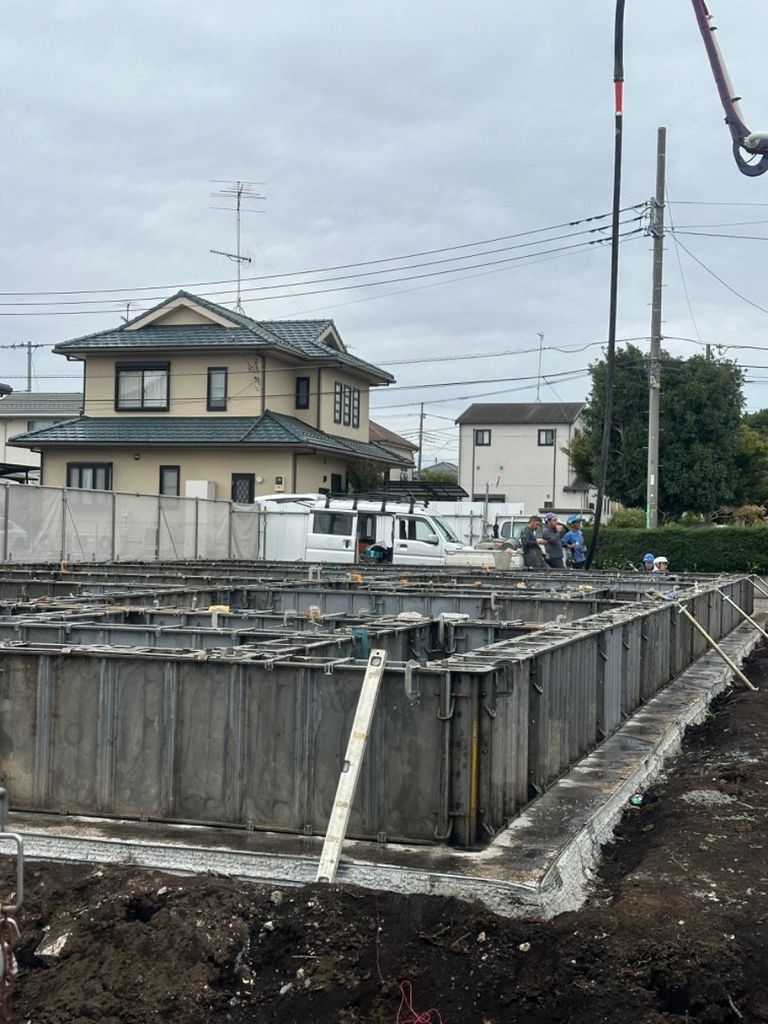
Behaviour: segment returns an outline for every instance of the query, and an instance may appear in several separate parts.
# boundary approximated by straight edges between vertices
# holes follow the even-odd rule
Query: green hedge
[[[641,569],[642,556],[647,552],[668,557],[670,571],[721,572],[768,572],[768,527],[763,525],[751,527],[683,527],[676,525],[653,530],[601,527],[594,568],[629,568],[629,563]]]

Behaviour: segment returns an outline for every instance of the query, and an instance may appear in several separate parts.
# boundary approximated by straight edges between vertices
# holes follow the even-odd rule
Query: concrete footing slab
[[[345,845],[337,882],[407,893],[446,895],[477,902],[502,915],[544,920],[565,911],[578,909],[586,899],[603,844],[609,841],[630,797],[655,782],[665,762],[679,751],[685,728],[702,720],[713,697],[732,685],[732,673],[716,653],[710,651],[637,712],[624,725],[531,805],[485,848],[479,851],[456,851],[443,847],[400,846],[349,841]],[[23,835],[26,858],[35,859],[125,864],[177,873],[215,872],[253,881],[300,885],[314,881],[322,842],[320,838],[173,825],[21,813],[12,815],[11,828]],[[735,630],[720,644],[736,663],[743,661],[757,644],[760,635],[747,623]]]

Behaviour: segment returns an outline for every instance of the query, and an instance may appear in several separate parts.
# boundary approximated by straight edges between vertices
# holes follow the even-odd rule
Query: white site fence
[[[237,506],[227,501],[34,486],[25,486],[0,483],[0,556],[3,561],[100,561],[218,559],[257,559],[263,549],[264,515],[250,506]]]
[[[479,541],[491,534],[493,526],[496,522],[523,516],[524,510],[524,503],[504,503],[492,502],[487,504],[482,501],[429,501],[429,508],[440,515],[447,522],[464,545],[473,546]]]
[[[88,561],[217,560],[294,559],[304,557],[308,510],[275,506],[266,511],[251,505],[234,505],[229,501],[36,486],[24,486],[0,482],[0,561]],[[494,521],[521,514],[522,504],[492,504],[486,508],[482,502],[431,502],[429,508],[445,519],[465,545],[471,546],[488,534]]]

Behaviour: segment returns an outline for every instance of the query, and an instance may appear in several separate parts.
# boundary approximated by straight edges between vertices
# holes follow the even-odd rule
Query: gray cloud
[[[468,5],[448,0],[393,1],[378,8],[349,0],[217,3],[136,0],[129,5],[101,0],[6,0],[0,59],[5,70],[3,130],[6,175],[0,202],[2,290],[125,288],[120,298],[137,300],[136,286],[230,279],[233,268],[207,252],[234,245],[232,218],[210,208],[211,178],[264,180],[264,213],[245,218],[244,238],[256,274],[289,272],[460,244],[604,212],[611,206],[613,1],[519,0]],[[415,430],[418,403],[498,389],[461,384],[473,378],[535,374],[536,355],[450,363],[450,355],[535,347],[540,330],[549,349],[603,340],[607,319],[608,248],[527,265],[468,270],[466,274],[274,301],[248,301],[247,312],[260,317],[332,315],[353,350],[379,363],[423,356],[431,362],[394,368],[400,384],[456,380],[452,390],[381,393],[373,407],[412,405],[377,414],[396,430]],[[625,202],[638,203],[653,193],[656,126],[669,127],[669,185],[672,202],[768,203],[768,178],[749,180],[738,173],[690,5],[649,0],[627,6]],[[768,9],[756,0],[712,0],[721,40],[752,128],[768,128],[768,88],[754,41],[767,35]],[[742,303],[682,253],[684,276],[703,341],[762,345],[766,315]],[[764,304],[764,242],[679,236],[694,254],[744,294]],[[645,336],[649,329],[650,241],[640,238],[623,247],[619,336]],[[0,345],[25,340],[46,344],[111,325],[115,313],[82,316],[0,317]],[[665,329],[670,336],[695,337],[672,239],[667,250]],[[692,225],[768,219],[768,208],[673,205],[675,221]],[[39,350],[34,360],[40,387],[75,386],[71,366]],[[544,353],[544,372],[584,367],[599,351]],[[588,383],[583,379],[546,388],[542,398],[581,399]],[[21,386],[23,353],[2,351],[2,375]],[[468,401],[458,398],[426,407],[442,417],[458,414]],[[768,406],[762,384],[747,386],[750,407]],[[676,354],[698,351],[690,342],[666,342]],[[714,230],[766,235],[758,225]],[[743,352],[742,362],[760,364],[761,352]],[[531,400],[534,390],[509,392],[509,399]]]

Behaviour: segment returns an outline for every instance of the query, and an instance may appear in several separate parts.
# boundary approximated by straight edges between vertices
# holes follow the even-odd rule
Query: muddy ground
[[[688,735],[684,754],[638,808],[628,808],[586,909],[543,924],[507,920],[450,899],[408,897],[328,886],[299,889],[253,886],[218,877],[187,878],[94,866],[28,865],[28,894],[20,919],[19,975],[12,1020],[40,1024],[175,1022],[179,1024],[295,1022],[318,1024],[502,1024],[580,1024],[696,1021],[700,1024],[768,1021],[768,816],[768,652],[759,652],[748,667],[760,693],[733,690],[718,701],[707,721]],[[0,880],[6,892],[12,881],[5,865]]]

